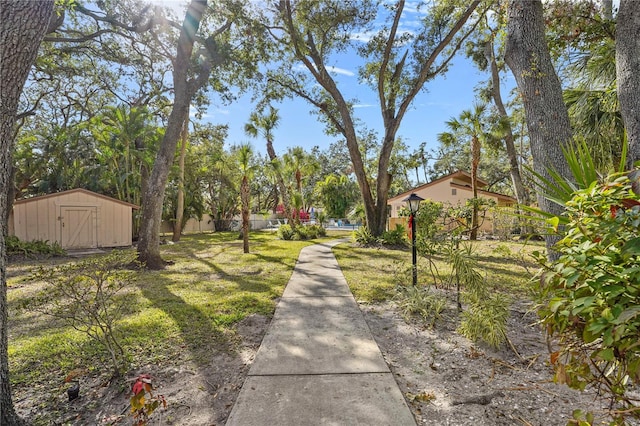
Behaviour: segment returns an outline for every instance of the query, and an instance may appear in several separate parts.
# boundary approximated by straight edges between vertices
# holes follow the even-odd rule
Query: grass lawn
[[[333,250],[355,297],[359,302],[372,303],[380,302],[393,297],[397,284],[407,285],[411,283],[411,249],[397,250],[378,248],[364,248],[339,245]],[[529,296],[529,280],[537,268],[531,256],[532,251],[544,251],[544,243],[536,242],[521,243],[513,242],[483,240],[469,243],[473,244],[473,252],[478,260],[480,272],[496,291],[505,292],[515,296]],[[432,285],[429,263],[418,255],[418,285]],[[450,269],[442,256],[435,256],[432,261],[442,276],[446,277],[450,276]]]
[[[273,232],[255,232],[251,234],[250,254],[242,254],[242,243],[235,232],[192,235],[185,236],[179,244],[161,246],[162,257],[174,263],[162,271],[141,271],[135,284],[122,290],[127,302],[126,314],[118,329],[132,367],[178,359],[203,362],[212,350],[234,350],[234,324],[251,314],[272,315],[277,298],[281,295],[291,274],[300,250],[307,245],[348,235],[330,232],[326,238],[306,241],[279,241]],[[30,274],[41,265],[78,261],[66,258],[53,260],[12,262],[8,268],[9,338],[9,351],[11,378],[16,389],[26,386],[35,388],[61,382],[74,369],[83,369],[95,374],[108,373],[107,359],[100,347],[81,333],[60,321],[32,309],[37,293],[47,287],[44,283],[32,281]]]
[[[291,274],[300,250],[310,244],[346,237],[351,233],[330,231],[328,237],[307,241],[279,241],[273,232],[255,232],[251,234],[250,254],[242,254],[242,241],[237,239],[237,233],[216,233],[185,236],[179,244],[161,246],[162,257],[174,263],[162,271],[140,271],[136,283],[124,289],[123,293],[127,300],[127,312],[117,327],[132,368],[150,364],[158,365],[187,361],[204,364],[212,351],[233,351],[237,340],[234,325],[251,314],[271,316]],[[78,260],[65,258],[53,260],[10,262],[8,270],[9,332],[9,349],[11,380],[16,389],[46,390],[61,384],[66,376],[78,368],[95,375],[107,374],[109,369],[104,351],[84,335],[65,324],[31,308],[36,296],[46,285],[29,277],[38,266]],[[350,244],[342,244],[333,249],[357,301],[371,303],[382,302],[392,297],[399,277],[406,273],[411,261],[411,251],[355,247]],[[534,271],[535,267],[527,254],[541,246],[491,241],[474,243],[483,273],[496,289],[524,295],[530,275],[527,269]],[[428,281],[427,265],[421,258],[419,270],[421,284]],[[436,259],[441,270],[447,272],[442,259]]]

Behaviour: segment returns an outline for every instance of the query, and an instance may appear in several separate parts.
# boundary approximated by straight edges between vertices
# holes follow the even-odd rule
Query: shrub
[[[310,235],[309,231],[306,226],[301,225],[297,225],[292,228],[293,232],[293,240],[306,240],[313,237],[308,236]]]
[[[291,225],[287,224],[285,224],[278,227],[278,237],[283,240],[292,240],[294,236],[294,231]]]
[[[366,226],[361,226],[352,233],[352,239],[357,243],[364,246],[370,245],[376,243],[376,238],[374,237]]]
[[[557,261],[550,263],[539,253],[539,259],[544,267],[540,276],[542,287],[540,293],[542,306],[539,312],[548,331],[560,339],[561,349],[550,356],[555,368],[555,380],[580,389],[592,384],[607,392],[611,398],[623,406],[615,420],[622,423],[625,415],[640,419],[640,412],[626,394],[630,386],[640,383],[640,346],[637,341],[640,328],[640,197],[634,193],[632,184],[627,177],[614,177],[601,184],[594,182],[588,188],[576,191],[566,205],[567,233],[554,247],[560,255]]]
[[[379,239],[379,242],[386,245],[397,246],[403,246],[407,245],[407,232],[404,226],[400,224],[396,224],[395,230],[382,232],[383,233]]]
[[[121,291],[135,280],[135,272],[123,269],[134,261],[134,254],[115,251],[106,256],[88,258],[79,262],[50,268],[40,267],[33,278],[49,284],[37,297],[37,304],[33,309],[60,319],[73,328],[84,333],[106,349],[110,356],[114,377],[119,377],[126,367],[126,357],[115,325],[123,317],[126,300],[120,296]]]
[[[420,203],[420,208],[415,216],[418,232],[416,236],[418,240],[423,239],[433,239],[438,232],[442,229],[442,224],[443,204],[439,202],[435,202],[430,200],[425,200]]]
[[[287,224],[288,225],[281,225],[278,230],[278,235],[281,239],[286,240],[305,240],[318,238],[318,236],[326,236],[326,229],[319,225],[296,225],[292,226]]]
[[[319,225],[312,225],[307,227],[315,233],[315,236],[312,238],[323,237],[327,235],[327,231],[326,230],[323,226]]]
[[[32,257],[37,255],[54,256],[61,256],[65,254],[65,252],[62,248],[59,243],[55,242],[51,243],[47,240],[37,240],[28,242],[22,241],[18,238],[14,236],[7,236],[6,240],[7,255],[18,255],[28,257]]]

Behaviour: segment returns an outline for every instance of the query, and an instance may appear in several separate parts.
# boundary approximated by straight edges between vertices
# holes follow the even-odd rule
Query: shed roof
[[[134,209],[140,209],[140,207],[134,204],[123,201],[101,194],[81,188],[74,189],[38,196],[20,199],[13,202],[14,205],[23,204],[48,198],[56,197],[64,194],[81,193],[88,195],[94,196],[109,201],[131,207]]]
[[[407,198],[410,194],[444,181],[459,178],[471,179],[470,173],[460,170],[430,182],[417,187],[388,199],[388,204],[397,200]],[[501,199],[516,202],[515,198],[506,195],[484,190],[480,188],[485,187],[489,184],[483,180],[478,178],[477,180],[479,192],[489,194]],[[471,188],[453,183],[450,183],[458,188],[471,190]]]

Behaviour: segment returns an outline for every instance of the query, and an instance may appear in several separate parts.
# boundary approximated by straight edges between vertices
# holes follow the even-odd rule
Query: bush
[[[385,231],[381,236],[378,241],[384,245],[399,246],[403,246],[407,245],[407,232],[404,226],[400,224],[396,224],[395,230],[391,231]]]
[[[308,228],[314,232],[315,232],[316,236],[312,238],[323,237],[327,235],[327,231],[326,230],[323,226],[319,225],[312,225],[308,227]]]
[[[106,349],[110,356],[114,377],[121,376],[127,363],[125,354],[120,342],[120,338],[115,325],[123,317],[127,299],[119,297],[122,290],[133,282],[135,277],[135,272],[122,269],[134,262],[134,254],[115,251],[106,256],[88,258],[77,263],[48,268],[41,267],[32,278],[49,284],[38,296],[36,305],[33,309],[60,319],[73,328],[84,333]]]
[[[318,238],[320,236],[326,236],[326,229],[319,225],[311,225],[307,226],[303,225],[296,225],[292,226],[287,224],[285,225],[281,225],[278,230],[278,235],[281,239],[286,240],[305,240]]]
[[[366,226],[361,226],[352,233],[352,239],[357,243],[361,245],[366,246],[373,244],[378,240],[374,237]]]
[[[640,419],[640,413],[627,395],[630,386],[640,384],[640,346],[637,341],[640,327],[640,201],[627,177],[612,177],[602,184],[595,182],[585,189],[576,191],[566,205],[567,233],[554,248],[560,255],[557,261],[550,263],[539,253],[539,259],[544,268],[540,276],[542,306],[539,312],[548,331],[559,338],[562,349],[552,354],[551,359],[555,367],[555,380],[583,390],[588,384],[594,384],[622,406],[616,421],[623,423],[625,415]]]
[[[60,245],[56,242],[51,243],[47,240],[37,240],[28,242],[19,240],[19,238],[12,236],[7,236],[6,239],[7,255],[16,255],[28,257],[33,257],[38,255],[53,256],[61,256],[65,254],[65,252]]]
[[[294,236],[294,231],[291,225],[287,224],[285,224],[278,227],[278,237],[283,240],[292,240]]]

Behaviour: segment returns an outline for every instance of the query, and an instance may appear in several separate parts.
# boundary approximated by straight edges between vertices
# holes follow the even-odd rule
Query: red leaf
[[[136,395],[143,391],[144,391],[144,383],[138,380],[134,383],[132,390],[133,394]]]
[[[632,199],[623,199],[622,202],[623,206],[628,209],[634,207],[634,206],[638,206],[640,205],[640,201],[639,201]]]

